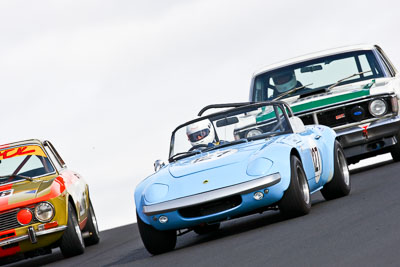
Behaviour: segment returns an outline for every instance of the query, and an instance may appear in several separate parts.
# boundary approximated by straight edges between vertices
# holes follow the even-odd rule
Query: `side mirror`
[[[161,160],[156,160],[154,163],[154,168],[155,172],[158,172],[161,168],[165,166],[165,163]]]
[[[293,116],[294,117],[290,117],[289,120],[294,133],[300,133],[305,131],[306,130],[303,122],[299,117]]]

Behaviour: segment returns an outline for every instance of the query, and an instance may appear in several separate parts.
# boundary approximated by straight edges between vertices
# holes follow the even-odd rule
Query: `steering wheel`
[[[197,145],[196,145],[190,148],[189,151],[194,151],[192,150],[203,148],[203,149],[208,147],[208,145],[204,144],[199,144]]]

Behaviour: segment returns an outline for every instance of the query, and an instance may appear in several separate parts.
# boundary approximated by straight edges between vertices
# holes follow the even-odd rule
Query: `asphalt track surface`
[[[348,197],[326,202],[318,192],[312,196],[312,209],[309,215],[285,221],[277,212],[271,211],[222,223],[220,231],[200,237],[193,232],[179,237],[176,249],[172,252],[152,257],[143,247],[136,224],[129,225],[101,232],[101,243],[95,246],[88,247],[83,255],[64,260],[59,250],[53,250],[52,254],[18,262],[10,266],[143,266],[306,266],[400,266],[400,164],[388,161],[352,171],[352,192]]]

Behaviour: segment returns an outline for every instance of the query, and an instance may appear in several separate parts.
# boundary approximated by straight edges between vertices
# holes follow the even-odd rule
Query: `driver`
[[[289,71],[278,73],[272,76],[272,79],[277,90],[279,94],[290,90],[297,87],[301,87],[302,85],[301,83],[297,81],[295,74],[293,70]]]
[[[193,147],[195,146],[202,145],[208,146],[208,144],[213,143],[215,140],[215,134],[212,126],[210,121],[208,120],[203,120],[198,122],[191,124],[186,127],[186,131],[188,138],[188,139]]]

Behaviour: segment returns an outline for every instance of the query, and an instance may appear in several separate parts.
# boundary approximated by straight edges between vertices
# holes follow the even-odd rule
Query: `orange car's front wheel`
[[[84,253],[85,246],[82,235],[74,208],[70,202],[68,205],[68,219],[67,228],[64,233],[61,240],[60,248],[62,253],[64,257],[70,257],[78,255]]]

